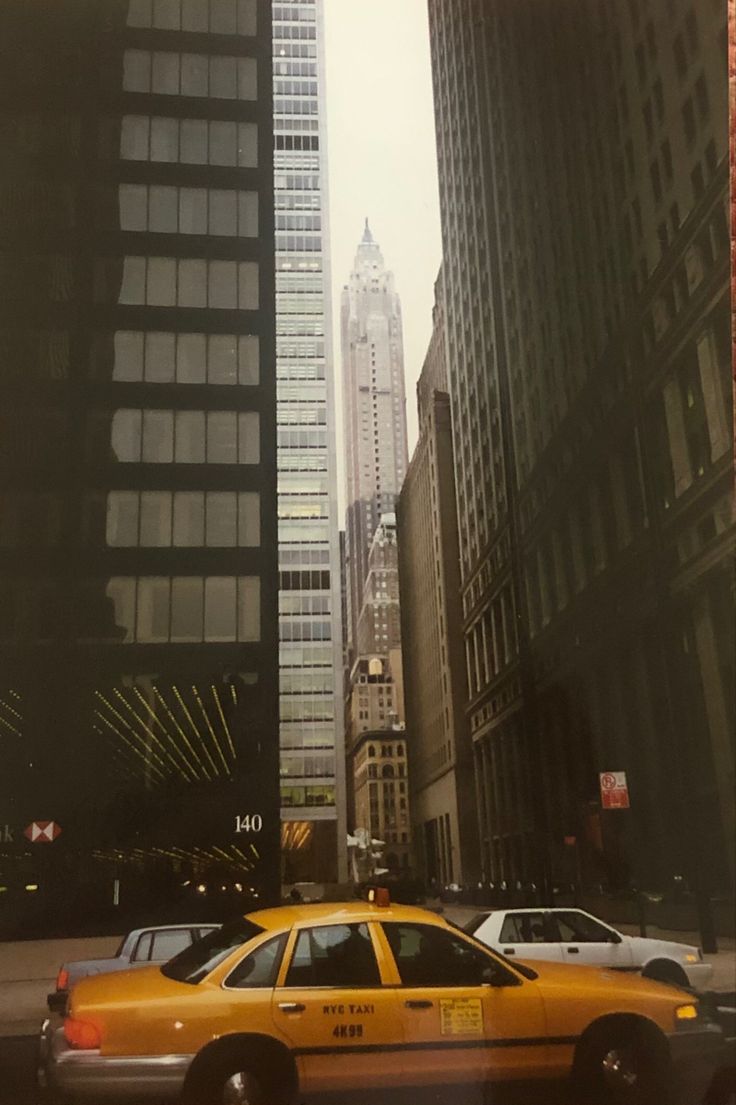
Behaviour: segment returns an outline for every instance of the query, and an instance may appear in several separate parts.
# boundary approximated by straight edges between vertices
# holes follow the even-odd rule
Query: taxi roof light
[[[74,1049],[83,1050],[99,1049],[101,1044],[101,1037],[100,1032],[96,1025],[73,1017],[66,1017],[64,1021],[64,1035],[70,1047]]]
[[[390,894],[388,889],[384,887],[372,887],[368,889],[367,898],[368,902],[379,907],[386,907],[390,906]]]

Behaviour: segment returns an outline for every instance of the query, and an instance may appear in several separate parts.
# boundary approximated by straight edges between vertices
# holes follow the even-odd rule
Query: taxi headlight
[[[699,1010],[697,1005],[693,1003],[689,1003],[684,1005],[678,1006],[675,1010],[675,1021],[678,1026],[686,1026],[693,1023],[699,1019]]]

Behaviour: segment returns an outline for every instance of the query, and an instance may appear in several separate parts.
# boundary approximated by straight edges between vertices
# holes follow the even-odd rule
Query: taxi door
[[[406,1085],[464,1086],[463,1104],[473,1105],[482,1099],[481,1087],[488,1082],[545,1076],[549,1068],[549,1052],[543,1003],[535,984],[522,979],[464,937],[440,926],[406,922],[384,922],[381,927],[396,969],[396,995],[405,1035],[404,1080]]]
[[[345,1092],[359,1088],[368,1091],[397,1085],[401,1080],[402,1028],[393,989],[383,985],[372,932],[374,925],[363,922],[305,926],[296,928],[292,933],[273,997],[272,1016],[280,1035],[288,1040],[297,1063],[301,1090],[306,1093]]]

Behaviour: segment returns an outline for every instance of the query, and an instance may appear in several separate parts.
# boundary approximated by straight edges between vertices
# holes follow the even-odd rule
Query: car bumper
[[[702,992],[709,988],[713,975],[713,965],[709,963],[700,962],[695,964],[687,964],[682,966],[686,973],[690,985],[694,990]]]
[[[695,1105],[705,1100],[707,1092],[713,1081],[716,1072],[725,1060],[726,1050],[725,1039],[721,1028],[714,1024],[708,1024],[699,1028],[684,1030],[669,1037],[669,1043],[674,1077],[675,1099],[679,1105]]]
[[[138,1101],[149,1099],[177,1099],[181,1092],[189,1065],[193,1057],[189,1055],[112,1057],[101,1054],[99,1050],[79,1050],[70,1048],[66,1041],[59,1018],[44,1021],[39,1042],[38,1073],[39,1087],[75,1097],[94,1099],[107,1096]]]

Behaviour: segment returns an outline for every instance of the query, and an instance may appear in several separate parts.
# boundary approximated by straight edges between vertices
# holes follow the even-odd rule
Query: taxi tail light
[[[67,990],[69,982],[69,972],[63,966],[58,973],[56,981],[56,990],[59,991]]]
[[[64,1021],[64,1035],[70,1047],[74,1049],[85,1050],[99,1049],[101,1042],[100,1032],[95,1024],[72,1017],[66,1017]]]

